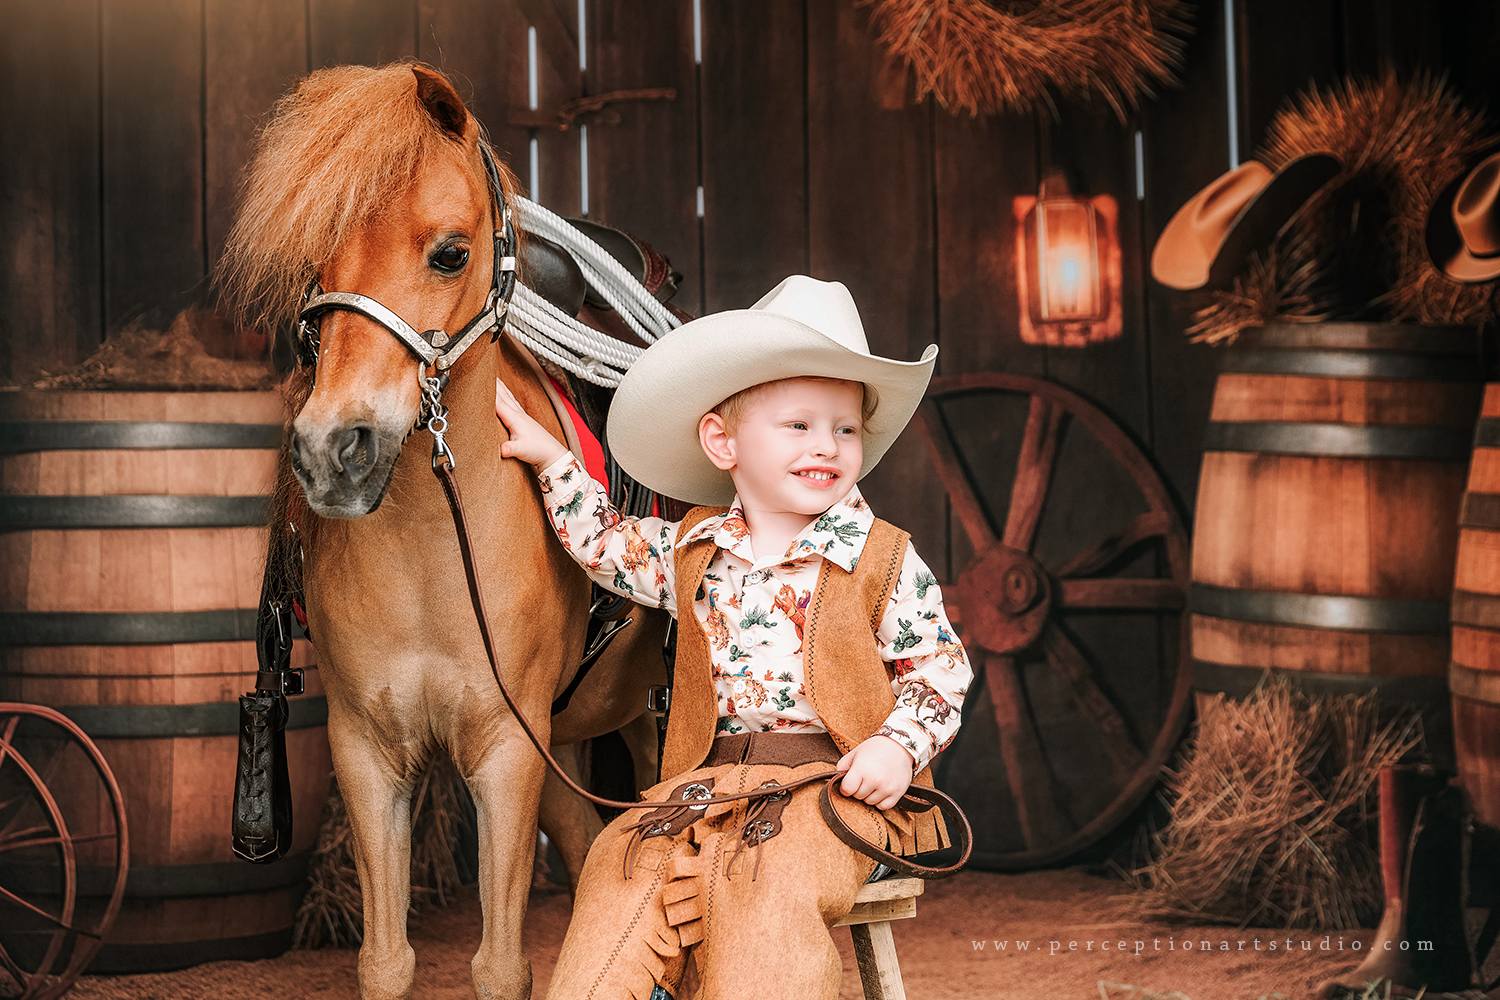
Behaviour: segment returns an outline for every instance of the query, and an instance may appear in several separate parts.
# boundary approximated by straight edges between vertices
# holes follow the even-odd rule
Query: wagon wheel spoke
[[[0,854],[41,846],[64,844],[64,840],[61,836],[50,833],[51,827],[34,827],[24,831],[18,831],[9,837],[0,840]],[[85,835],[69,834],[67,840],[75,844],[118,839],[117,832],[100,832]],[[46,831],[45,837],[36,835]]]
[[[23,996],[26,992],[30,984],[31,976],[16,963],[2,943],[0,943],[0,969],[4,970],[22,991]]]
[[[1030,550],[1042,513],[1057,453],[1065,411],[1042,395],[1032,395],[1030,402],[1003,538],[1005,545],[1024,551]]]
[[[1186,604],[1182,586],[1173,580],[1144,578],[1075,578],[1059,581],[1059,604],[1065,610],[1112,610],[1168,612],[1182,610]]]
[[[39,772],[37,779],[42,785],[50,787],[57,775],[58,769],[65,755],[64,751],[58,750],[50,754],[39,769],[33,762],[32,767]],[[11,827],[21,819],[21,813],[13,814],[5,825],[0,827],[0,842],[5,837],[13,834]],[[14,803],[30,797],[25,794],[0,802],[0,815],[4,814],[5,810]],[[12,756],[19,760],[19,756],[12,749]]]
[[[935,402],[927,399],[919,408],[919,426],[932,454],[936,469],[950,500],[954,512],[958,517],[971,544],[978,551],[984,551],[993,546],[997,540],[988,515],[979,500],[973,483],[966,472],[955,450],[943,416]]]
[[[26,794],[18,794],[0,800],[0,815],[4,815],[14,806],[25,801],[30,801],[31,797]],[[10,822],[15,822],[14,817]],[[5,832],[1,828],[0,832]]]
[[[1060,812],[1050,793],[1054,783],[1051,771],[1026,703],[1016,658],[986,652],[983,659],[985,677],[997,726],[1008,789],[1015,804],[1024,842],[1029,848],[1046,845],[1070,834],[1072,825]]]
[[[34,838],[39,834],[47,834],[55,840],[56,836],[51,826],[45,825],[35,825],[21,830],[13,831],[0,831],[0,853],[20,849],[16,844],[28,838]]]
[[[1169,513],[1162,511],[1149,511],[1136,517],[1120,533],[1104,539],[1094,546],[1078,553],[1064,563],[1056,572],[1057,577],[1081,577],[1096,574],[1114,563],[1137,546],[1149,539],[1166,535],[1171,529],[1173,519]]]
[[[0,885],[0,898],[8,901],[38,916],[62,930],[73,931],[80,933],[88,933],[73,927],[65,920],[50,913]]]
[[[1129,780],[1143,763],[1144,754],[1127,721],[1116,705],[1095,680],[1093,667],[1078,646],[1062,627],[1055,623],[1042,634],[1043,648],[1047,660],[1068,683],[1073,695],[1100,733],[1111,766],[1123,780]]]

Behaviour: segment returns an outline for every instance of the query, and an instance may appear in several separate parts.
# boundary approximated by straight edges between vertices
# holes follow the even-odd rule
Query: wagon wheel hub
[[[1054,600],[1051,577],[1031,554],[999,543],[985,552],[960,574],[957,584],[967,637],[991,652],[1004,654],[1018,651],[1034,645],[1045,625]]]

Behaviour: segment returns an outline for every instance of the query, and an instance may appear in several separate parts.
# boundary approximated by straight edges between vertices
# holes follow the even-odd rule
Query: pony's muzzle
[[[379,436],[374,427],[365,423],[337,428],[323,436],[323,441],[314,441],[294,428],[291,441],[290,458],[294,471],[305,479],[319,469],[325,470],[340,486],[348,488],[358,487],[366,481],[377,464],[379,456]]]

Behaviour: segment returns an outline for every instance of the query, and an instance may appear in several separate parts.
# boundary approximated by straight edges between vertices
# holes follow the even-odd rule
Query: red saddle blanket
[[[549,374],[548,378],[556,390],[558,397],[562,400],[576,431],[583,455],[577,456],[582,460],[586,472],[596,481],[602,484],[608,484],[603,447],[597,436],[590,430],[569,395],[565,387]],[[652,516],[660,516],[660,498],[653,495],[651,512]]]

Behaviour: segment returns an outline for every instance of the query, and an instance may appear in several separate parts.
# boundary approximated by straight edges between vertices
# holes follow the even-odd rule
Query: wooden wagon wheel
[[[86,733],[64,715],[44,706],[0,702],[0,996],[41,1000],[63,996],[97,952],[120,907],[128,871],[128,835],[123,797],[105,759]],[[53,782],[63,772],[67,782]]]
[[[959,799],[1003,818],[985,828],[976,815],[975,864],[999,871],[1044,865],[1067,857],[1109,834],[1149,794],[1186,721],[1191,684],[1183,611],[1190,570],[1186,534],[1169,494],[1145,454],[1097,407],[1053,382],[998,372],[934,378],[920,411],[920,425],[956,518],[975,554],[953,583],[941,585],[975,668],[976,682],[965,708],[979,708],[978,689],[987,688],[995,728],[975,727],[998,745],[1002,776],[986,778]],[[1026,403],[1026,414],[1004,519],[992,520],[944,413],[956,403],[971,410],[1001,404]],[[1106,506],[1121,509],[1118,525],[1063,531],[1054,555],[1039,553],[1037,541],[1060,452],[1081,442],[1091,457],[1081,468],[1090,488],[1071,491],[1076,498],[1107,478],[1137,495]],[[1147,628],[1166,655],[1137,655],[1130,671],[1107,669],[1110,659],[1090,656],[1080,633],[1118,620],[1126,615],[1125,628]],[[936,781],[958,795],[972,777],[976,755],[994,755],[994,742],[975,749],[974,736],[960,731],[954,745],[938,759]],[[1037,704],[1047,705],[1047,723],[1038,720]],[[1122,568],[1133,575],[1105,575]]]

